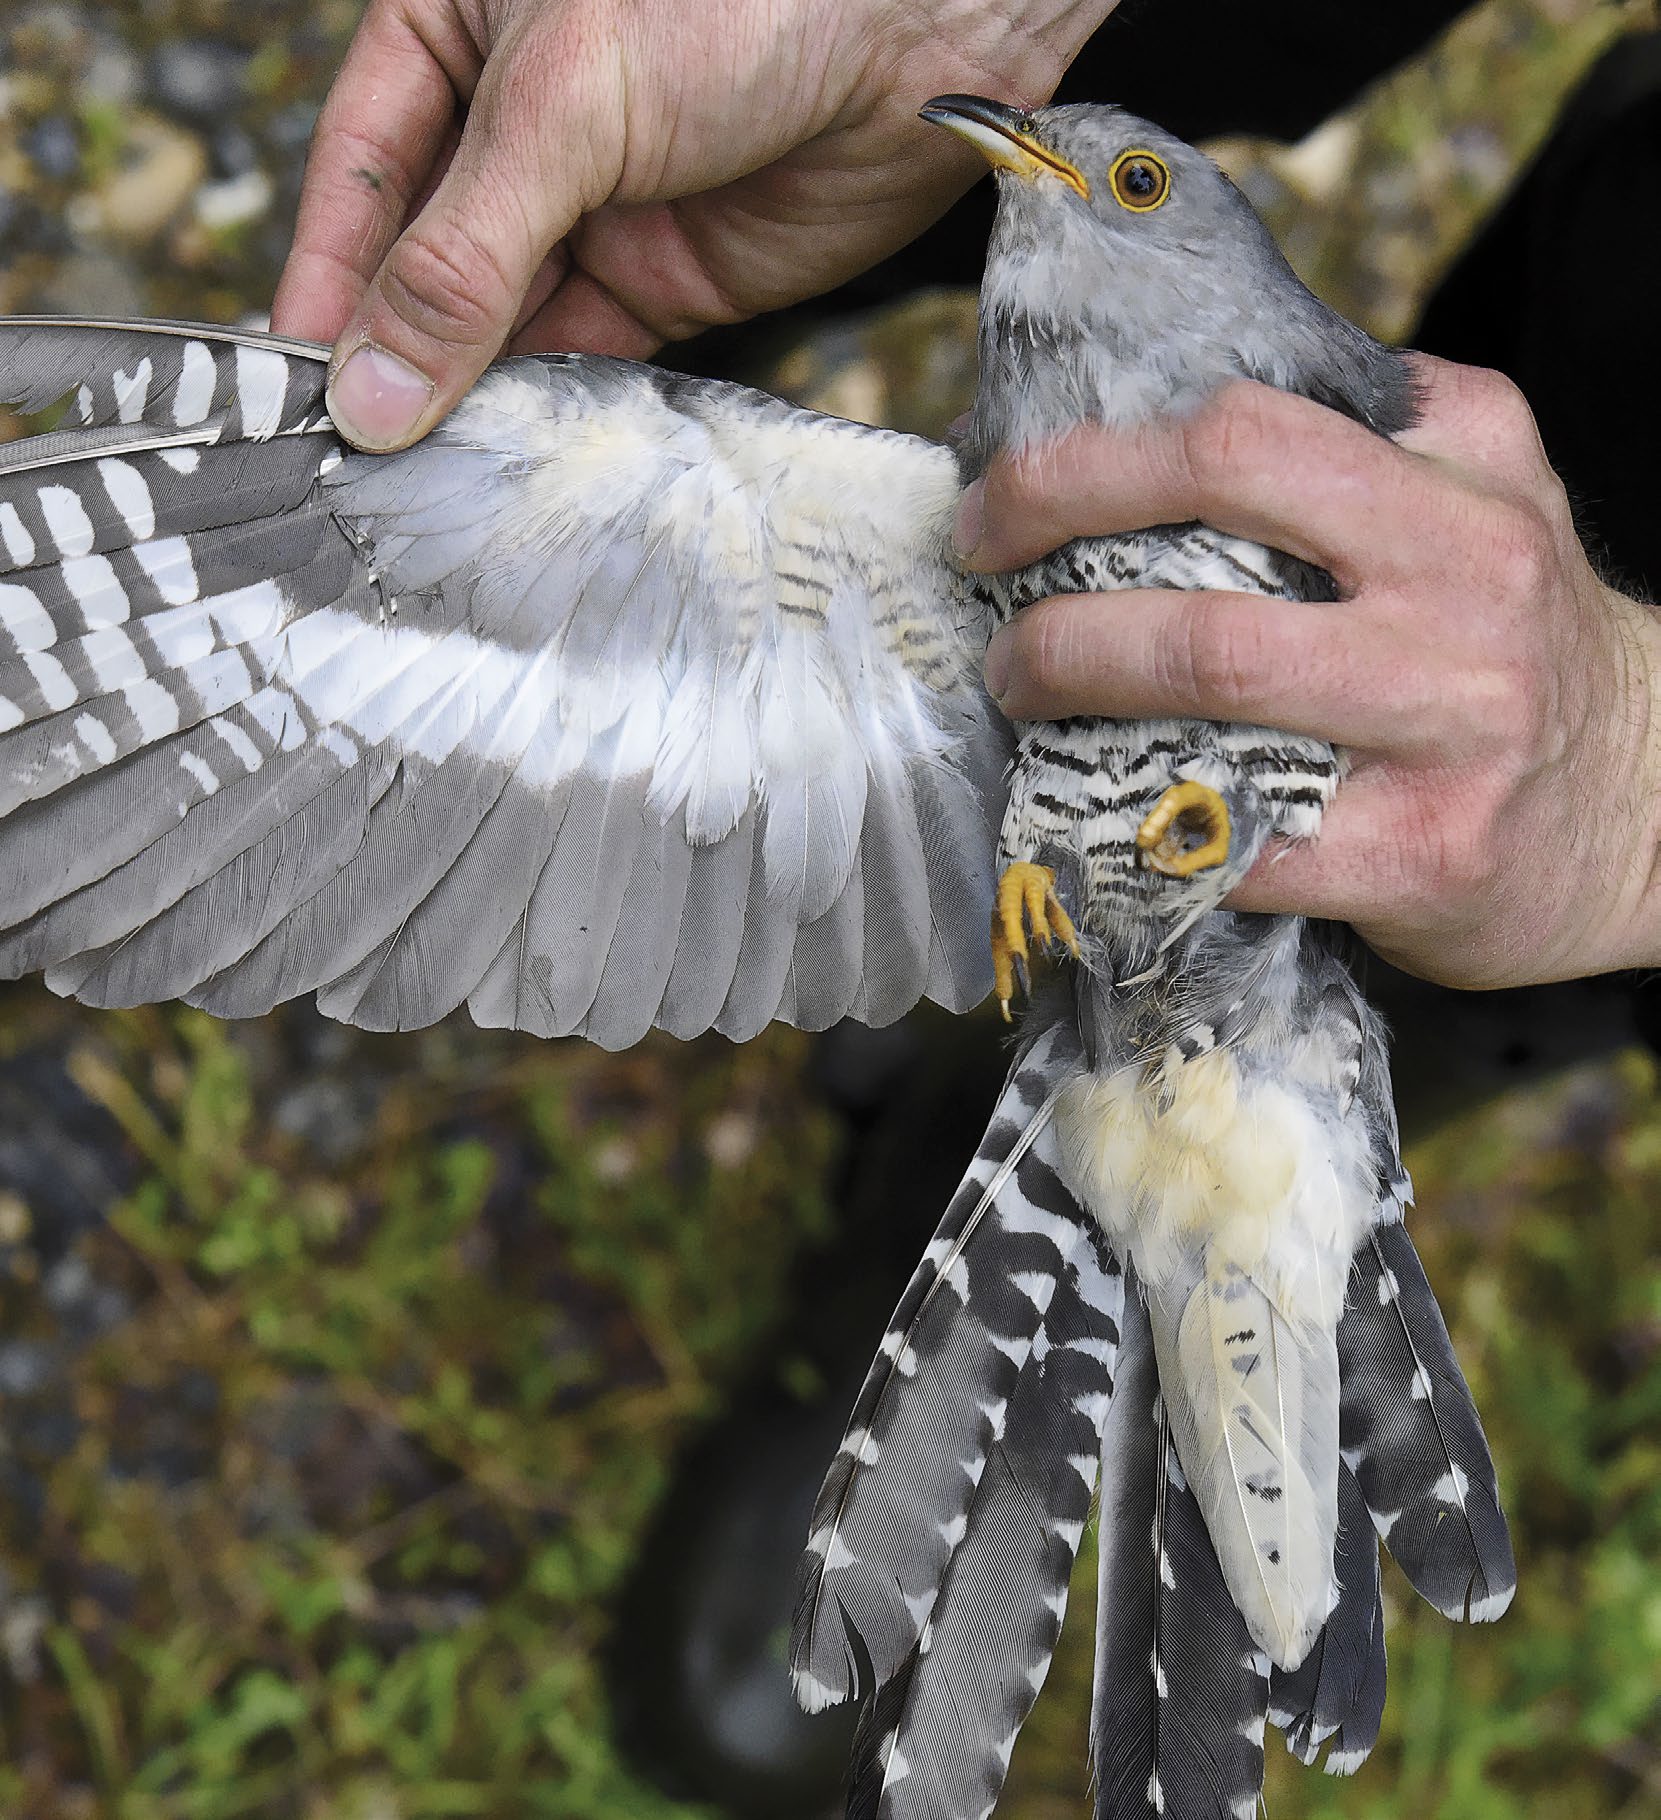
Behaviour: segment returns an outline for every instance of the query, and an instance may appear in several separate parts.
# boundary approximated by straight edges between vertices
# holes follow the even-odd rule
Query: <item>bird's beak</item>
[[[973,144],[993,167],[1011,171],[1030,180],[1044,174],[1059,177],[1082,197],[1089,198],[1089,184],[1076,167],[1040,142],[1030,117],[1020,109],[982,97],[950,93],[933,99],[920,110],[921,119],[944,127]]]

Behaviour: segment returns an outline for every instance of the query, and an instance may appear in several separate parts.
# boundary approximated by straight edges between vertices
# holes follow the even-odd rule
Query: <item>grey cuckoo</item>
[[[255,334],[164,323],[0,322],[0,397],[33,412],[68,397],[60,427],[0,449],[0,976],[43,970],[53,987],[106,1006],[175,996],[233,1016],[312,991],[329,1014],[385,1030],[423,1025],[465,1003],[480,1022],[624,1045],[645,1034],[895,1018],[924,994],[954,1008],[1013,993],[1035,939],[1072,950],[1024,1010],[1015,1063],[982,1144],[886,1334],[815,1512],[800,1588],[792,1667],[810,1707],[868,1690],[851,1811],[932,1820],[987,1815],[1050,1658],[1098,1478],[1102,1505],[1094,1739],[1097,1815],[1250,1816],[1271,1719],[1302,1758],[1353,1770],[1376,1738],[1385,1685],[1377,1537],[1449,1617],[1497,1617],[1515,1581],[1486,1441],[1410,1239],[1383,1037],[1330,927],[1216,908],[1273,835],[1313,838],[1340,771],[1328,745],[1255,727],[1176,720],[1007,725],[981,690],[978,662],[992,626],[1046,593],[1152,585],[1331,599],[1325,574],[1194,523],[1072,544],[1026,572],[970,584],[948,557],[957,487],[992,455],[1069,428],[1187,410],[1240,374],[1299,392],[1391,435],[1415,410],[1403,362],[1308,294],[1224,176],[1160,129],[1108,107],[1014,108],[950,95],[923,112],[984,150],[1001,183],[980,308],[981,384],[962,451],[813,415],[747,390],[580,355],[503,362],[423,445],[382,458],[343,449],[322,405],[326,350]]]

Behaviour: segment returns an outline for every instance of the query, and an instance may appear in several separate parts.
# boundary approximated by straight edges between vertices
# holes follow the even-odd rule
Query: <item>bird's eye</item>
[[[1015,124],[1016,131],[1023,136],[1034,136],[1038,130],[1038,124],[1035,117],[1030,112],[1019,116]]]
[[[1124,151],[1115,161],[1110,172],[1110,183],[1116,200],[1123,206],[1135,212],[1148,212],[1162,205],[1170,194],[1171,180],[1169,168],[1156,154],[1143,148]]]

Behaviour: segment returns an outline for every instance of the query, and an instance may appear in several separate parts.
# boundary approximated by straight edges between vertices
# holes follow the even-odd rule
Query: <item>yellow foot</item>
[[[1056,896],[1054,870],[1031,862],[1015,862],[1001,873],[992,919],[991,936],[996,991],[1005,1021],[1011,1021],[1010,1003],[1016,988],[1016,963],[1029,963],[1029,929],[1047,954],[1055,940],[1063,941],[1076,959],[1080,952],[1075,927]]]
[[[1229,851],[1231,823],[1225,800],[1214,790],[1190,779],[1169,787],[1142,824],[1135,840],[1149,867],[1165,875],[1182,878],[1224,863]]]

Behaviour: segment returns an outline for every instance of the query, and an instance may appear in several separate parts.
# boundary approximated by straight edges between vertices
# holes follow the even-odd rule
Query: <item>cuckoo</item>
[[[1093,1737],[1097,1815],[1250,1816],[1271,1720],[1303,1759],[1351,1771],[1376,1738],[1385,1689],[1378,1541],[1448,1617],[1490,1620],[1508,1605],[1515,1575],[1485,1438],[1410,1237],[1383,1032],[1354,982],[1341,929],[1218,907],[1272,838],[1314,839],[1341,770],[1329,745],[1253,726],[1178,720],[1007,724],[981,687],[990,630],[1045,594],[1161,585],[1331,600],[1331,579],[1298,560],[1192,523],[1073,543],[1020,574],[967,580],[949,557],[957,491],[990,460],[1071,428],[1187,411],[1242,374],[1310,397],[1390,436],[1414,417],[1409,369],[1302,287],[1245,201],[1200,153],[1122,110],[942,96],[923,115],[985,153],[1001,193],[980,299],[981,383],[960,449],[819,416],[743,388],[578,354],[502,362],[422,445],[388,457],[343,448],[326,414],[324,348],[205,325],[16,319],[0,324],[0,397],[29,413],[68,401],[55,427],[0,448],[0,968],[104,1006],[175,997],[235,1017],[311,992],[325,1013],[381,1030],[422,1026],[465,1004],[478,1022],[624,1046],[657,1025],[680,1036],[895,1018],[925,995],[955,1010],[1032,985],[992,1123],[883,1339],[813,1517],[796,1613],[792,1673],[810,1708],[866,1693],[850,1811],[894,1820],[987,1815],[1051,1656],[1091,1501],[1102,1504]]]

